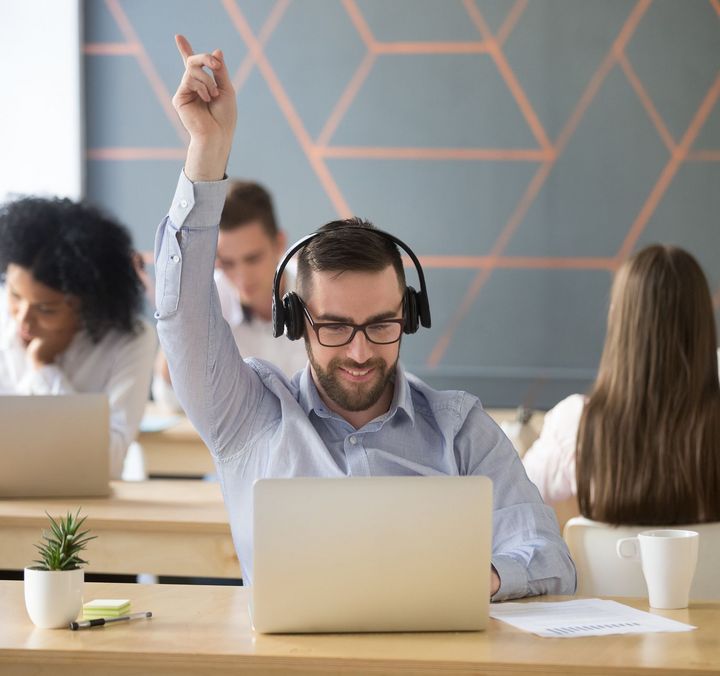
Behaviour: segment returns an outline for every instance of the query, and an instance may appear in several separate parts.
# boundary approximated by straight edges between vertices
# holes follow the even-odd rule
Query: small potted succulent
[[[82,606],[82,598],[84,579],[84,570],[80,567],[88,562],[79,557],[89,541],[97,536],[88,536],[89,530],[80,531],[86,517],[80,518],[80,510],[75,514],[68,512],[65,518],[54,519],[48,514],[50,521],[50,532],[43,531],[41,543],[35,545],[41,557],[33,562],[39,565],[24,568],[24,589],[26,609],[30,618],[35,625],[42,628],[52,628],[67,627],[71,621],[76,619]]]

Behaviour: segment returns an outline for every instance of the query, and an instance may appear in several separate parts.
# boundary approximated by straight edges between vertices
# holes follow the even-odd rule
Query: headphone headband
[[[304,320],[299,317],[287,317],[287,306],[292,306],[293,302],[292,296],[298,297],[294,294],[287,294],[285,299],[280,298],[280,281],[285,268],[296,252],[327,231],[316,231],[302,238],[292,245],[284,254],[276,269],[273,284],[273,299],[272,303],[273,319],[273,336],[278,337],[285,333],[285,328],[288,327],[288,337],[295,339],[299,338],[302,333],[297,322],[302,321],[304,326]],[[359,226],[342,227],[338,229],[346,229],[356,231],[360,229],[376,234],[390,241],[403,250],[411,259],[417,272],[420,285],[420,292],[415,291],[411,286],[406,288],[406,297],[411,296],[405,302],[406,306],[409,300],[412,305],[409,309],[413,315],[411,323],[415,326],[409,331],[406,325],[405,333],[411,333],[417,330],[418,321],[426,328],[431,327],[431,319],[429,307],[429,302],[423,269],[417,257],[408,245],[394,235],[378,229]],[[288,310],[292,314],[294,310]]]

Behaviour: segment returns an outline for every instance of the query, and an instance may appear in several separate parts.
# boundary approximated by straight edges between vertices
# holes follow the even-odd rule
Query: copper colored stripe
[[[497,33],[496,36],[496,41],[501,48],[504,45],[515,26],[517,22],[524,12],[527,6],[527,0],[516,0],[516,1]]]
[[[256,60],[259,70],[266,82],[278,106],[283,114],[315,173],[338,214],[342,217],[348,217],[352,215],[351,211],[322,158],[313,144],[299,116],[271,65],[262,51],[262,47],[252,32],[242,12],[233,0],[223,0],[223,5],[239,35],[244,41]]]
[[[329,146],[320,150],[323,157],[338,158],[369,159],[414,160],[485,160],[542,162],[554,159],[554,152],[537,149],[448,148],[423,148],[344,146]]]
[[[628,257],[633,248],[666,192],[671,182],[710,114],[720,94],[720,73],[719,73],[702,102],[677,148],[664,168],[646,201],[632,225],[617,255],[618,260],[623,260]]]
[[[158,148],[136,147],[102,147],[100,148],[91,148],[87,150],[87,159],[92,160],[128,161],[137,160],[184,160],[188,151],[184,148]]]
[[[114,56],[129,55],[137,55],[140,49],[140,45],[133,43],[86,43],[82,51],[87,55],[110,55]]]
[[[171,95],[166,89],[138,37],[133,27],[118,0],[105,0],[106,5],[127,42],[138,45],[137,60],[155,95],[169,120],[175,129],[180,140],[185,144],[188,140],[188,135],[172,106]]]

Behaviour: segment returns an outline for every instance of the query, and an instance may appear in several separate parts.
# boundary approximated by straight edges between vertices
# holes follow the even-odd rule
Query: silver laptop
[[[103,496],[109,494],[109,406],[106,394],[72,394],[53,396],[0,396],[0,497],[70,497]]]
[[[397,477],[261,479],[254,483],[254,578],[251,590],[251,614],[255,630],[264,633],[354,632],[484,630],[488,617],[492,516],[492,482],[486,477],[440,477]]]

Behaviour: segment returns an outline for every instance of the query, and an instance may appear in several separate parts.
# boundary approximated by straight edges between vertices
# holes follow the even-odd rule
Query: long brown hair
[[[580,512],[588,518],[613,524],[685,524],[720,520],[720,389],[718,378],[716,334],[712,303],[707,281],[697,261],[688,253],[676,247],[655,245],[641,250],[619,268],[613,284],[606,339],[597,377],[580,422],[577,451],[577,489]]]

